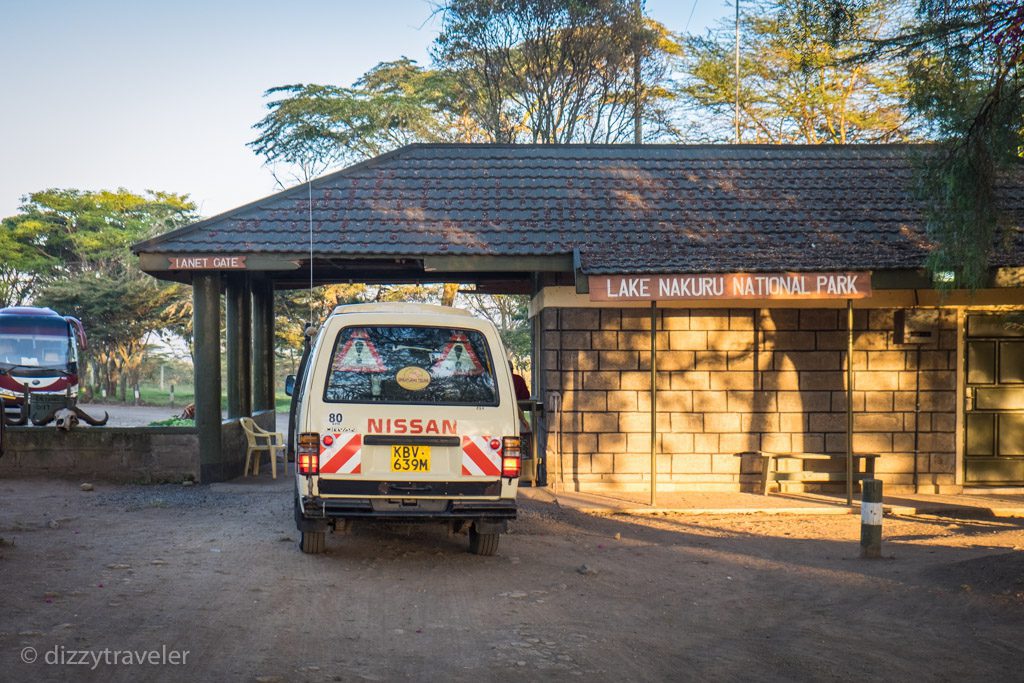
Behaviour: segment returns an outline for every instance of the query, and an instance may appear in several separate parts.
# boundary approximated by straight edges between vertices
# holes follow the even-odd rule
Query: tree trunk
[[[445,283],[443,286],[443,292],[442,294],[441,305],[450,307],[454,305],[455,299],[460,285],[457,283]]]

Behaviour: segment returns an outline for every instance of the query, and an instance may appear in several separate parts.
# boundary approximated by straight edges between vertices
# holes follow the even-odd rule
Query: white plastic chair
[[[249,417],[241,417],[239,421],[247,438],[247,449],[245,466],[243,472],[243,476],[248,476],[251,467],[253,476],[258,476],[259,472],[260,456],[261,452],[267,452],[270,457],[270,462],[272,469],[272,477],[276,480],[276,457],[279,450],[284,461],[284,473],[287,474],[287,457],[284,437],[281,433],[268,431],[261,428]],[[251,457],[256,454],[255,460]]]

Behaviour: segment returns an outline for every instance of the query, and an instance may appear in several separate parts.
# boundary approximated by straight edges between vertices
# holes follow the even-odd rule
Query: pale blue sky
[[[123,187],[136,192],[153,189],[190,194],[204,216],[213,215],[274,192],[274,178],[245,144],[254,137],[251,126],[264,115],[263,91],[273,86],[304,81],[347,85],[376,63],[403,55],[428,63],[427,50],[437,31],[429,0],[297,0],[272,2],[263,0],[0,0],[0,151],[0,217],[14,214],[24,194],[51,186],[95,190]],[[647,0],[648,13],[675,31],[701,32],[718,18],[731,15],[731,0]]]

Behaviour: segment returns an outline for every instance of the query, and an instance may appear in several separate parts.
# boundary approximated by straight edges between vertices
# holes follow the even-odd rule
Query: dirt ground
[[[1019,680],[1024,646],[1024,520],[885,519],[884,560],[858,559],[859,518],[852,516],[729,516],[589,517],[547,503],[527,502],[494,558],[469,555],[465,536],[449,537],[441,527],[365,527],[329,538],[327,555],[301,555],[292,519],[290,481],[265,479],[206,486],[98,486],[84,493],[75,482],[0,480],[0,569],[4,583],[0,619],[0,678],[8,680],[478,681],[580,679],[603,680]]]

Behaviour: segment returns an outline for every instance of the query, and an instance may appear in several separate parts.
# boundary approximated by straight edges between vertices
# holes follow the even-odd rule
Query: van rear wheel
[[[473,554],[484,556],[491,556],[495,554],[499,543],[500,537],[500,533],[477,533],[475,525],[469,529],[469,551]]]
[[[319,554],[325,552],[326,540],[326,534],[322,531],[312,531],[310,532],[301,532],[301,536],[300,547],[302,552],[306,554]]]

